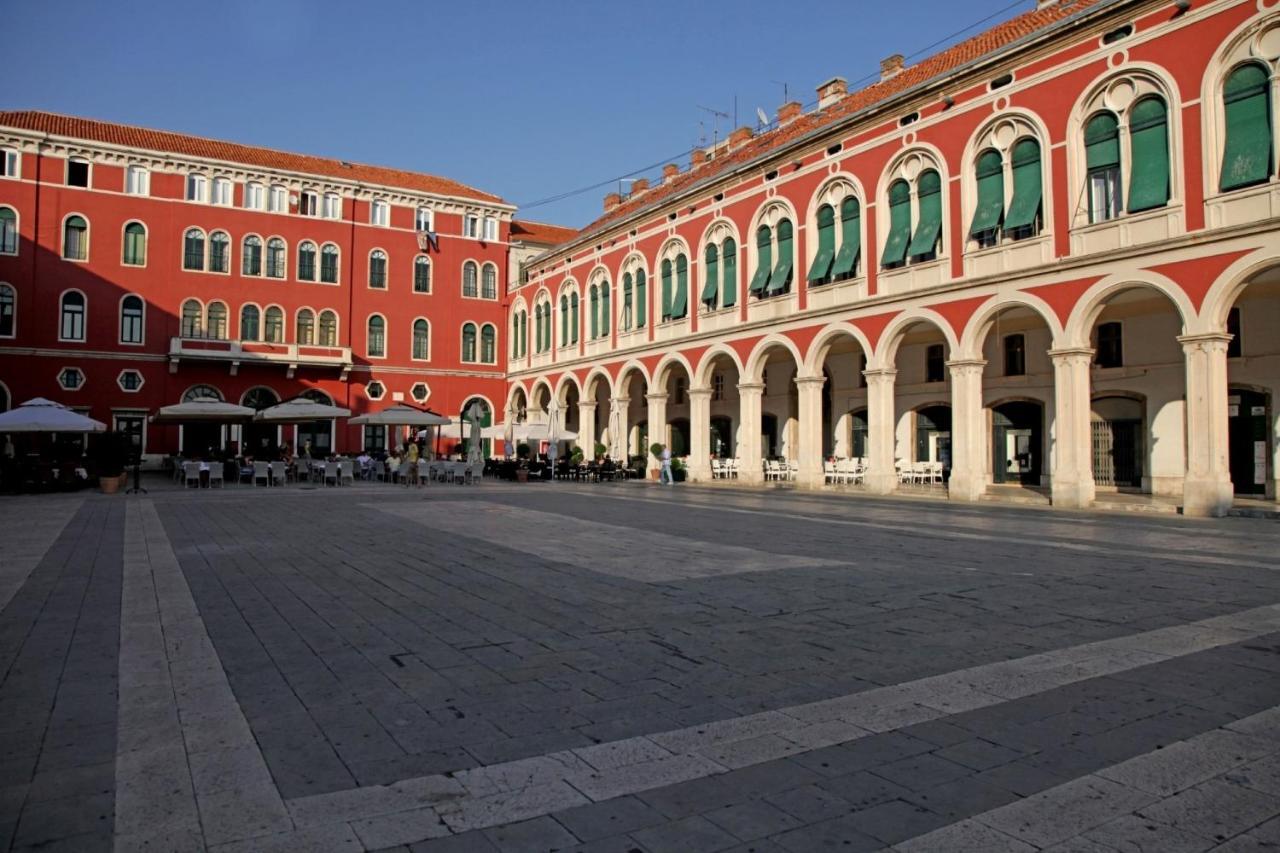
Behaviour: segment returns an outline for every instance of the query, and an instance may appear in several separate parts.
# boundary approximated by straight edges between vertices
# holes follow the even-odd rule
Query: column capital
[[[1206,351],[1220,351],[1225,352],[1234,335],[1223,332],[1210,332],[1197,334],[1181,335],[1176,338],[1186,353],[1197,350]]]
[[[688,389],[686,393],[692,398],[710,398],[713,389],[709,387],[693,387]]]
[[[578,404],[578,408],[581,410],[586,409],[593,410],[597,408],[598,404],[596,401],[580,401]]]
[[[669,395],[665,392],[646,393],[646,400],[651,403],[658,402],[666,402]]]
[[[987,364],[987,360],[974,358],[975,359],[956,359],[945,362],[952,374],[967,375],[981,374]]]
[[[614,397],[609,400],[614,406],[628,407],[631,401],[630,397]]]
[[[1047,350],[1047,354],[1055,364],[1068,364],[1081,359],[1091,361],[1095,354],[1095,350],[1090,347],[1067,347],[1063,348]]]
[[[864,370],[863,374],[869,387],[878,387],[887,385],[891,385],[896,381],[897,370],[893,368],[877,368]]]
[[[743,383],[739,382],[737,386],[738,390],[743,393],[763,392],[764,388],[764,383]]]
[[[821,387],[826,382],[826,378],[822,376],[818,376],[814,377],[797,377],[793,380],[798,387],[813,386]]]

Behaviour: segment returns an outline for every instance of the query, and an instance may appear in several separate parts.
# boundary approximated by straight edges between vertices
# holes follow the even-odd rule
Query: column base
[[[763,473],[760,469],[758,465],[749,467],[744,465],[739,472],[738,482],[753,485],[760,485],[764,483]]]
[[[689,482],[708,482],[712,480],[712,474],[710,466],[700,466],[702,467],[689,466],[687,469],[687,478]]]
[[[948,495],[950,499],[965,501],[979,501],[986,490],[985,476],[975,475],[957,471],[953,468],[948,483]]]
[[[1185,479],[1183,491],[1183,514],[1187,516],[1206,517],[1224,517],[1232,507],[1234,497],[1233,486],[1230,480],[1217,478],[1207,479],[1193,478],[1189,476]]]
[[[819,489],[825,485],[825,474],[822,470],[816,471],[807,471],[801,470],[797,475],[796,483],[799,488],[808,489]]]
[[[1051,501],[1052,505],[1065,508],[1084,509],[1091,506],[1095,498],[1096,492],[1093,480],[1064,480],[1061,475],[1055,475],[1051,482]]]
[[[898,476],[896,472],[881,473],[870,472],[865,475],[864,483],[868,491],[874,494],[888,495],[896,491],[898,484]]]

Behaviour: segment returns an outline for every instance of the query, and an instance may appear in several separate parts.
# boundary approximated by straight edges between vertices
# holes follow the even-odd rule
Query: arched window
[[[369,287],[379,289],[385,289],[387,281],[387,254],[381,250],[375,250],[370,254],[369,263]]]
[[[807,276],[807,281],[812,285],[820,285],[830,281],[831,268],[835,258],[835,210],[830,204],[824,204],[817,209],[816,221],[818,232],[818,248]]]
[[[735,305],[738,285],[738,279],[736,266],[738,253],[736,241],[732,236],[727,236],[721,244],[721,254],[723,273],[723,283],[721,293],[721,306],[727,308]]]
[[[522,355],[519,350],[520,338],[520,333],[521,311],[515,311],[512,315],[512,324],[510,340],[511,340],[511,358],[518,358]]]
[[[122,263],[125,265],[142,266],[146,264],[146,229],[142,223],[135,221],[126,224],[123,234],[123,242]]]
[[[495,265],[491,264],[486,264],[482,271],[482,289],[481,294],[483,298],[490,299],[497,299],[497,290],[496,281],[497,269]]]
[[[84,295],[78,291],[68,291],[61,297],[61,322],[59,339],[65,341],[76,341],[83,342],[85,338],[86,300]]]
[[[749,293],[758,297],[763,296],[769,283],[773,267],[772,252],[772,229],[767,225],[761,225],[756,231],[757,259],[757,267],[749,286]]]
[[[315,318],[313,311],[305,308],[298,312],[296,320],[295,338],[298,345],[310,345],[314,344]]]
[[[1004,217],[1004,165],[1000,152],[994,149],[986,149],[978,155],[975,165],[977,201],[969,235],[979,246],[984,248],[996,245]]]
[[[337,318],[335,313],[330,310],[325,310],[319,315],[318,326],[318,344],[322,346],[328,346],[332,347],[337,345]]]
[[[315,244],[310,241],[303,241],[299,243],[298,252],[297,276],[300,281],[314,282],[316,278],[316,265],[317,249]]]
[[[601,334],[604,337],[608,337],[611,332],[612,303],[611,290],[611,283],[606,279],[601,282],[601,316],[600,320]]]
[[[242,246],[242,274],[248,276],[260,276],[262,272],[262,240],[253,234],[244,238]]]
[[[598,321],[599,305],[599,295],[597,285],[593,284],[589,288],[588,298],[589,302],[589,338],[593,340],[600,336]]]
[[[476,342],[477,330],[475,324],[468,323],[463,325],[462,334],[462,347],[461,360],[465,363],[474,363],[476,360]],[[538,308],[539,328],[541,331],[543,325],[542,321],[544,312],[541,309],[545,306],[541,305]]]
[[[67,218],[64,224],[63,258],[75,261],[87,261],[88,249],[88,223],[83,217],[75,215]]]
[[[0,337],[14,337],[16,328],[16,290],[9,284],[0,284]]]
[[[17,216],[14,210],[8,207],[0,207],[0,254],[14,255],[18,254]]]
[[[181,309],[180,333],[183,338],[198,338],[202,336],[203,314],[203,309],[199,301],[194,299],[189,299],[183,302]]]
[[[190,402],[198,400],[206,399],[222,401],[224,398],[221,392],[213,386],[205,384],[199,384],[192,387],[185,392],[182,399],[183,402]]]
[[[578,293],[575,291],[570,293],[570,345],[576,345],[579,340],[579,331],[580,327],[579,314],[579,309],[580,301]]]
[[[1139,212],[1165,206],[1170,199],[1170,167],[1167,110],[1164,100],[1155,94],[1136,101],[1129,114],[1130,155],[1131,171],[1128,201],[1128,212]]]
[[[1227,78],[1223,90],[1223,100],[1225,123],[1225,141],[1219,188],[1224,192],[1266,182],[1272,175],[1274,146],[1270,97],[1270,82],[1267,68],[1251,62],[1236,67]]]
[[[240,340],[245,341],[258,341],[260,337],[259,323],[260,319],[260,310],[255,306],[250,304],[242,307],[240,319]]]
[[[619,325],[621,332],[631,331],[633,325],[634,295],[633,275],[629,272],[625,272],[622,277],[622,294],[623,300]]]
[[[919,220],[907,251],[909,258],[913,261],[927,261],[936,259],[942,233],[941,177],[935,169],[927,169],[920,174],[917,183],[917,203]]]
[[[120,330],[119,339],[122,344],[142,344],[144,339],[144,303],[141,297],[131,294],[124,297],[121,302]]]
[[[528,315],[527,311],[521,311],[521,323],[519,333],[520,340],[519,347],[521,358],[528,355],[527,342],[529,327]]]
[[[184,233],[183,252],[183,269],[193,271],[203,271],[205,267],[205,234],[200,228],[190,228]]]
[[[415,258],[414,266],[413,289],[414,293],[430,293],[431,287],[431,266],[429,258],[423,255],[420,255]]]
[[[882,266],[887,269],[900,267],[905,263],[907,246],[911,239],[911,197],[910,186],[906,180],[898,179],[890,185],[888,193],[890,223],[882,258]]]
[[[662,321],[666,321],[672,318],[673,281],[673,263],[668,257],[662,261],[660,267],[662,302]]]
[[[427,360],[429,356],[429,325],[427,320],[420,318],[414,321],[412,329],[412,357],[417,360]]]
[[[546,312],[544,303],[539,302],[535,307],[535,352],[540,353],[545,352],[545,346],[544,323],[548,321],[545,316]]]
[[[285,278],[285,265],[286,245],[282,238],[272,238],[267,242],[266,271],[267,277],[276,278]]]
[[[1042,223],[1042,203],[1043,195],[1040,145],[1036,139],[1028,137],[1020,140],[1013,146],[1011,158],[1013,193],[1004,222],[1004,236],[1017,241],[1040,233]]]
[[[559,300],[560,310],[560,346],[565,348],[568,344],[569,328],[569,305],[568,294],[562,293]]]
[[[719,247],[714,243],[708,243],[704,252],[704,283],[700,296],[700,300],[708,311],[715,310],[719,302]]]
[[[207,311],[207,337],[217,340],[227,340],[228,311],[227,306],[221,301],[210,302]]]
[[[230,269],[230,238],[225,232],[215,231],[210,236],[209,259],[209,271],[217,273],[228,273]]]
[[[857,273],[861,244],[860,201],[850,194],[842,200],[840,207],[840,247],[832,264],[831,279],[838,281],[854,277]]]
[[[465,297],[478,297],[477,278],[477,268],[474,262],[468,261],[463,264],[463,284],[462,295]]]
[[[1121,208],[1121,168],[1118,118],[1114,113],[1103,111],[1092,116],[1086,124],[1084,133],[1089,206],[1089,222],[1098,222],[1112,219],[1119,215]]]
[[[264,341],[271,343],[284,343],[284,325],[283,310],[277,306],[269,306],[264,313]]]
[[[481,334],[480,361],[486,364],[492,364],[496,363],[496,329],[492,324],[487,324],[482,327]]]
[[[672,319],[684,318],[687,314],[688,298],[688,258],[681,252],[675,259],[676,282],[672,299],[671,312]]]
[[[327,243],[322,246],[321,253],[321,263],[320,278],[322,283],[333,284],[338,283],[339,250],[335,244]]]
[[[386,353],[385,328],[385,319],[379,315],[374,315],[369,318],[367,325],[367,356],[372,357],[385,357]]]
[[[635,322],[636,328],[641,328],[645,326],[646,322],[647,294],[647,277],[644,268],[638,268],[635,274],[636,290],[635,313],[636,320]]]
[[[777,248],[777,261],[765,291],[766,295],[774,295],[787,292],[791,286],[794,260],[793,251],[793,226],[789,219],[782,219],[776,224]]]

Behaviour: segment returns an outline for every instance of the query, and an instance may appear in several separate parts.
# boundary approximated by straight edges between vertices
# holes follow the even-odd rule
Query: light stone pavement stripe
[[[887,848],[898,853],[929,853],[943,849],[952,853],[1015,853],[1044,849],[1080,850],[1091,849],[1199,850],[1249,830],[1280,813],[1280,710],[1279,706],[1167,746]]]
[[[830,515],[793,513],[777,510],[763,510],[698,500],[686,500],[682,503],[702,509],[713,509],[719,512],[764,516],[770,519],[870,528],[880,531],[896,531],[919,537],[953,540],[989,541],[1010,545],[1016,544],[1104,555],[1110,557],[1124,556],[1147,559],[1161,559],[1182,562],[1280,571],[1280,566],[1275,562],[1241,559],[1180,551],[1151,548],[1126,548],[1113,544],[1098,545],[1047,538],[1035,538],[1004,534],[987,534],[961,530],[950,526],[934,530],[922,525],[895,524],[887,521],[850,519]],[[597,498],[670,505],[674,503],[667,499],[622,494],[606,490],[590,491],[564,485],[565,490]]]
[[[404,782],[291,799],[286,804],[299,828],[316,828],[331,822],[349,822],[368,847],[391,846],[529,819],[572,807],[651,790],[744,767],[1016,699],[1280,631],[1280,603],[1180,625],[989,664],[840,697],[659,733]],[[1095,785],[1124,787],[1100,776]]]
[[[252,849],[263,849],[254,839],[271,834],[275,840],[288,839],[294,828],[249,727],[233,695],[156,510],[149,500],[130,501],[126,514],[121,625],[115,850],[201,850],[221,844],[249,840]],[[335,824],[326,837],[339,842],[346,835],[354,849],[360,849],[349,829]]]
[[[822,558],[782,555],[749,548],[666,534],[660,536],[637,528],[574,519],[572,536],[555,535],[566,523],[563,515],[479,500],[451,501],[434,500],[409,504],[361,504],[366,508],[381,511],[454,535],[478,538],[496,545],[603,574],[645,582],[664,582],[808,566],[837,566],[845,563]]]
[[[83,498],[39,499],[22,505],[22,517],[20,521],[11,517],[6,524],[5,536],[0,541],[0,612],[5,609],[84,502]]]

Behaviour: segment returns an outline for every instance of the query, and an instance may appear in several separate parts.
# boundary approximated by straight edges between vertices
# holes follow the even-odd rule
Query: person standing
[[[673,477],[671,463],[671,452],[669,446],[664,446],[661,455],[660,485],[673,485]]]

